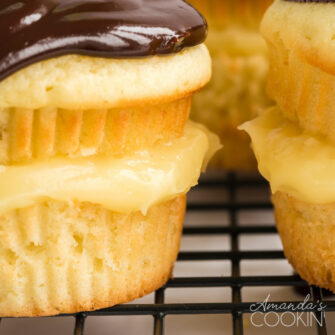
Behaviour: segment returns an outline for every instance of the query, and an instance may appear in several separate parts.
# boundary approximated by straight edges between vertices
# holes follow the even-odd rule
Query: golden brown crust
[[[92,155],[96,154],[122,156],[126,155],[136,150],[147,148],[162,141],[166,142],[179,137],[183,134],[185,124],[188,119],[191,101],[191,96],[183,99],[163,104],[132,108],[103,110],[66,110],[51,108],[46,108],[38,110],[24,109],[6,109],[0,110],[0,164],[9,164],[25,162],[37,158],[46,158],[61,155],[72,157]]]
[[[64,203],[51,200],[31,207],[10,212],[0,217],[0,278],[2,284],[0,288],[0,316],[42,316],[63,313],[73,313],[104,308],[136,299],[162,286],[169,278],[178,251],[185,209],[185,195],[153,207],[145,217],[141,213],[121,214],[108,211],[97,205],[85,203]]]
[[[331,290],[335,293],[335,258],[334,254],[335,236],[335,203],[322,205],[303,202],[285,193],[277,192],[273,197],[273,201],[275,209],[277,225],[282,241],[284,247],[285,255],[300,276],[310,284],[315,285]]]

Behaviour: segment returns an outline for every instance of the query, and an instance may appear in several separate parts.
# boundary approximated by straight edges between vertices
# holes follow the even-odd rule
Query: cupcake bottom
[[[335,203],[327,204],[314,204],[301,201],[283,192],[276,192],[273,198],[275,209],[277,224],[284,248],[285,255],[290,262],[301,277],[309,283],[335,292],[335,252],[334,248],[335,242]]]
[[[139,212],[122,214],[107,210],[98,205],[81,202],[64,202],[49,200],[34,206],[9,212],[0,216],[0,316],[5,317],[43,316],[99,309],[130,301],[149,293],[162,286],[169,278],[178,253],[183,220],[185,211],[185,196],[180,196],[172,200],[154,206],[144,215]]]

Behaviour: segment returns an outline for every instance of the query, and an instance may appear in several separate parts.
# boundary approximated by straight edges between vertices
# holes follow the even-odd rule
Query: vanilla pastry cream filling
[[[257,158],[261,174],[270,182],[273,193],[279,191],[288,193],[296,198],[310,203],[321,204],[330,203],[335,201],[335,146],[322,137],[317,137],[307,133],[296,125],[282,117],[277,108],[272,108],[256,119],[243,124],[240,128],[246,131],[251,136],[253,148]]]
[[[102,157],[93,157],[75,158],[57,157],[42,161],[35,161],[29,164],[0,167],[0,213],[13,209],[29,206],[46,199],[50,199],[62,201],[78,201],[95,203],[113,211],[125,213],[139,210],[144,213],[154,204],[168,200],[180,194],[186,193],[192,186],[196,185],[202,169],[216,150],[220,147],[218,138],[203,127],[194,123],[188,122],[183,136],[170,142],[158,145],[150,149],[136,152],[130,156],[122,158]]]

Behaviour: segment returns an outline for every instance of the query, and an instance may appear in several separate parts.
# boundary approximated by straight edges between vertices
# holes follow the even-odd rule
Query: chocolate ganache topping
[[[202,43],[206,37],[207,27],[205,20],[195,9],[182,0],[0,0],[0,81],[14,72],[30,64],[57,56],[68,54],[79,54],[91,56],[119,58],[139,57],[144,56],[175,53],[180,51],[184,48]]]

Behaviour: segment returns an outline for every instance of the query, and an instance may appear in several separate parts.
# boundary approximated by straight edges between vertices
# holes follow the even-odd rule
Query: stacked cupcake
[[[268,62],[266,45],[259,32],[259,23],[264,12],[272,1],[268,0],[194,0],[190,2],[205,15],[209,25],[209,34],[206,42],[213,60],[213,78],[207,87],[194,97],[191,116],[194,120],[204,123],[213,131],[220,136],[224,146],[216,156],[212,163],[213,168],[218,169],[224,168],[229,170],[256,171],[255,159],[250,147],[250,139],[244,134],[236,129],[240,124],[257,116],[259,111],[270,105],[270,101],[265,92],[265,84],[268,68]]]
[[[202,43],[206,35],[206,24],[198,12],[182,0],[62,1],[4,0],[0,6],[0,37],[5,42],[0,51],[0,229],[0,316],[36,316],[96,309],[132,300],[156,289],[168,280],[177,255],[185,208],[185,194],[197,181],[202,168],[210,156],[219,146],[217,138],[202,127],[188,121],[192,93],[202,87],[209,80],[211,67],[208,51]]]
[[[276,107],[267,111],[257,119],[242,126],[250,134],[261,172],[271,183],[278,227],[287,257],[300,275],[310,283],[335,291],[335,137],[334,133],[335,107],[334,100],[335,78],[335,64],[333,57],[335,26],[334,20],[335,10],[335,3],[327,1],[291,1],[277,0],[265,15],[262,25],[262,32],[269,45],[271,61],[269,83],[269,93],[277,103]]]

